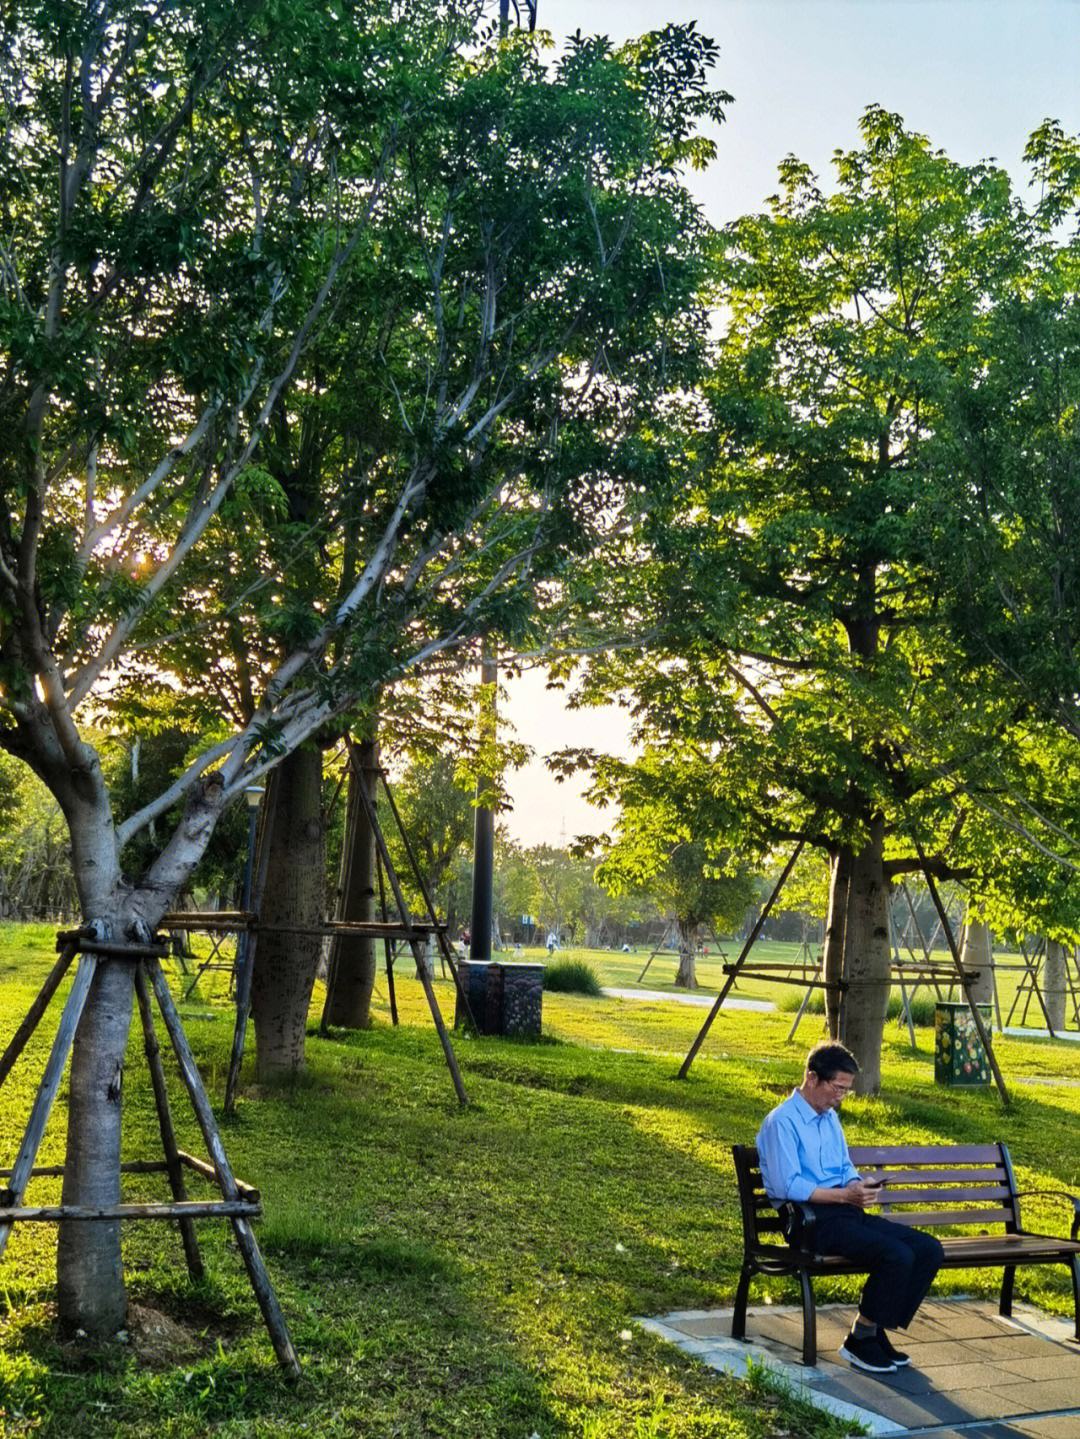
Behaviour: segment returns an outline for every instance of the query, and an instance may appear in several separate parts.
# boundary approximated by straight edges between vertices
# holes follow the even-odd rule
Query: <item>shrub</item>
[[[600,979],[593,967],[584,961],[574,960],[560,960],[545,966],[543,985],[545,990],[560,992],[572,992],[598,997],[601,993]]]
[[[934,1024],[934,1015],[936,995],[922,991],[911,997],[910,1004],[913,1022],[916,1028],[932,1028]],[[805,992],[794,985],[786,988],[777,1001],[778,1010],[793,1013],[800,1008]],[[822,991],[818,990],[812,994],[805,1013],[816,1015],[824,1015],[824,999]],[[893,992],[890,996],[887,1014],[890,1021],[899,1020],[903,1001],[899,993]]]

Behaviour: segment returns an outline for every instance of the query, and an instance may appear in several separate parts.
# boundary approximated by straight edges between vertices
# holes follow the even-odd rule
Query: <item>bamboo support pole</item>
[[[261,1212],[261,1207],[245,1200],[227,1201],[223,1200],[189,1201],[168,1203],[121,1204],[99,1208],[71,1205],[39,1206],[23,1206],[4,1211],[5,1222],[40,1222],[150,1220],[177,1220],[182,1227],[190,1225],[194,1219],[257,1217]]]
[[[223,1198],[232,1203],[243,1203],[228,1160],[206,1091],[160,964],[153,960],[147,966],[147,972],[199,1123]],[[291,1378],[300,1378],[300,1365],[286,1322],[247,1217],[236,1216],[231,1221],[235,1237],[279,1361]]]
[[[68,995],[39,1087],[35,1097],[20,1149],[13,1166],[6,1193],[7,1206],[0,1214],[0,1257],[4,1253],[13,1222],[11,1212],[22,1200],[57,1092],[98,964],[97,954],[91,953],[81,957],[75,980]]]
[[[165,1076],[153,1021],[149,992],[142,964],[137,964],[135,974],[135,990],[143,1031],[145,1052],[149,1069],[170,1188],[174,1202],[181,1203],[188,1200],[169,1103]],[[190,1218],[183,1217],[179,1224],[183,1248],[190,1278],[198,1282],[206,1275],[194,1226]]]
[[[771,910],[789,877],[806,843],[805,836],[800,839],[785,866],[774,888],[751,930],[735,963],[724,967],[727,978],[679,1070],[677,1078],[685,1080],[691,1066],[738,975]]]
[[[388,934],[384,934],[383,938],[388,994],[392,1023],[396,1027],[399,1023],[393,967],[394,962],[391,939]],[[377,851],[376,858],[376,868],[380,901],[380,910],[385,924],[387,920],[387,906],[382,861],[381,856]]]
[[[119,1166],[121,1173],[143,1174],[166,1173],[168,1167],[166,1161],[162,1160],[139,1160],[125,1161]],[[30,1172],[29,1178],[50,1177],[63,1177],[66,1168],[64,1164],[34,1166]],[[13,1172],[10,1168],[0,1168],[0,1178],[10,1177]]]
[[[69,942],[62,946],[60,954],[26,1015],[0,1058],[0,1085],[1,1087],[34,1032],[77,952],[77,947]]]
[[[806,992],[800,1004],[787,1037],[787,1042],[792,1042],[795,1036],[810,1002],[813,992],[813,986],[808,984],[806,987]]]
[[[217,1183],[217,1175],[213,1166],[207,1161],[192,1155],[182,1150],[177,1150],[178,1158],[182,1164],[209,1181]],[[242,1181],[234,1175],[234,1180],[238,1193],[242,1199],[255,1204],[261,1204],[261,1195],[258,1189]]]

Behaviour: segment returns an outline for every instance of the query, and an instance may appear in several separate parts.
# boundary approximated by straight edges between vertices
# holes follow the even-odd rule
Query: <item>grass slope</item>
[[[211,1279],[196,1288],[186,1280],[178,1236],[163,1225],[129,1225],[124,1250],[132,1299],[167,1311],[201,1336],[193,1357],[160,1370],[141,1366],[122,1344],[103,1359],[51,1338],[55,1231],[46,1225],[17,1227],[0,1273],[6,1312],[0,1332],[0,1429],[6,1435],[79,1436],[462,1436],[466,1439],[662,1439],[756,1439],[789,1433],[828,1439],[839,1427],[764,1388],[707,1372],[634,1327],[632,1316],[723,1303],[732,1297],[741,1246],[727,1145],[751,1138],[762,1114],[798,1080],[803,1046],[816,1037],[817,1021],[786,1045],[790,1015],[721,1014],[688,1083],[672,1079],[703,1012],[679,1006],[546,994],[544,1043],[455,1039],[472,1105],[459,1111],[417,986],[401,973],[402,1026],[392,1030],[384,1010],[371,1032],[309,1041],[310,1067],[301,1084],[282,1090],[246,1089],[236,1119],[223,1130],[234,1169],[263,1191],[266,1216],[257,1229],[306,1370],[295,1389],[282,1382],[225,1225],[199,1225]],[[1025,1188],[1077,1183],[1078,1046],[1002,1040],[1005,1073],[1058,1081],[1021,1086],[1008,1116],[990,1094],[936,1091],[927,1034],[913,1056],[896,1030],[886,1057],[884,1099],[851,1103],[847,1129],[857,1139],[1007,1138]],[[51,929],[0,927],[0,1042],[14,1029],[51,961]],[[215,1101],[221,1093],[231,1034],[231,1012],[198,996],[185,1009],[189,1034]],[[4,1088],[0,1122],[9,1156],[18,1142],[51,1037],[52,1016]],[[126,1083],[126,1157],[157,1156],[159,1144],[142,1054],[133,1043]],[[1065,1270],[1020,1276],[1025,1295],[1057,1311],[1069,1307]],[[201,1141],[176,1083],[173,1107],[182,1146],[201,1153]],[[950,1274],[938,1288],[990,1293],[992,1276]],[[126,1198],[165,1197],[157,1177],[133,1177]],[[60,1114],[47,1133],[42,1162],[63,1159]],[[58,1196],[58,1183],[41,1180],[30,1191],[34,1201]],[[1033,1208],[1028,1219],[1061,1226],[1063,1214]],[[820,1297],[849,1297],[855,1288],[839,1281]],[[771,1297],[791,1303],[793,1291],[777,1283]],[[444,1010],[450,1009],[449,985],[438,982]]]

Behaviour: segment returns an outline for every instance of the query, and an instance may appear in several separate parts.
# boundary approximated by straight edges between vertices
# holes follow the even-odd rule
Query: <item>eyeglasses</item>
[[[834,1094],[841,1095],[845,1095],[849,1093],[853,1087],[851,1083],[845,1084],[827,1080],[820,1076],[816,1076],[819,1084],[831,1090]]]

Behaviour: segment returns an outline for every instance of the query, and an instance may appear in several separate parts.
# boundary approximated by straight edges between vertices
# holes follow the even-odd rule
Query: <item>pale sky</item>
[[[716,83],[735,97],[717,139],[720,153],[710,172],[689,181],[714,224],[753,210],[774,190],[777,163],[793,152],[826,176],[832,150],[856,144],[858,116],[869,103],[881,103],[963,163],[994,157],[1019,180],[1023,174],[1022,153],[1028,134],[1049,116],[1059,120],[1069,132],[1080,132],[1080,0],[698,0],[595,0],[587,6],[567,0],[539,0],[539,24],[559,39],[578,28],[619,39],[690,18],[721,47]],[[543,765],[542,755],[569,744],[626,751],[628,720],[617,711],[567,712],[559,695],[545,692],[543,677],[530,675],[512,683],[507,711],[520,739],[537,750],[536,760],[508,779],[515,810],[504,818],[512,834],[526,844],[559,843],[563,835],[603,830],[613,817],[591,810],[572,783],[557,785]]]

